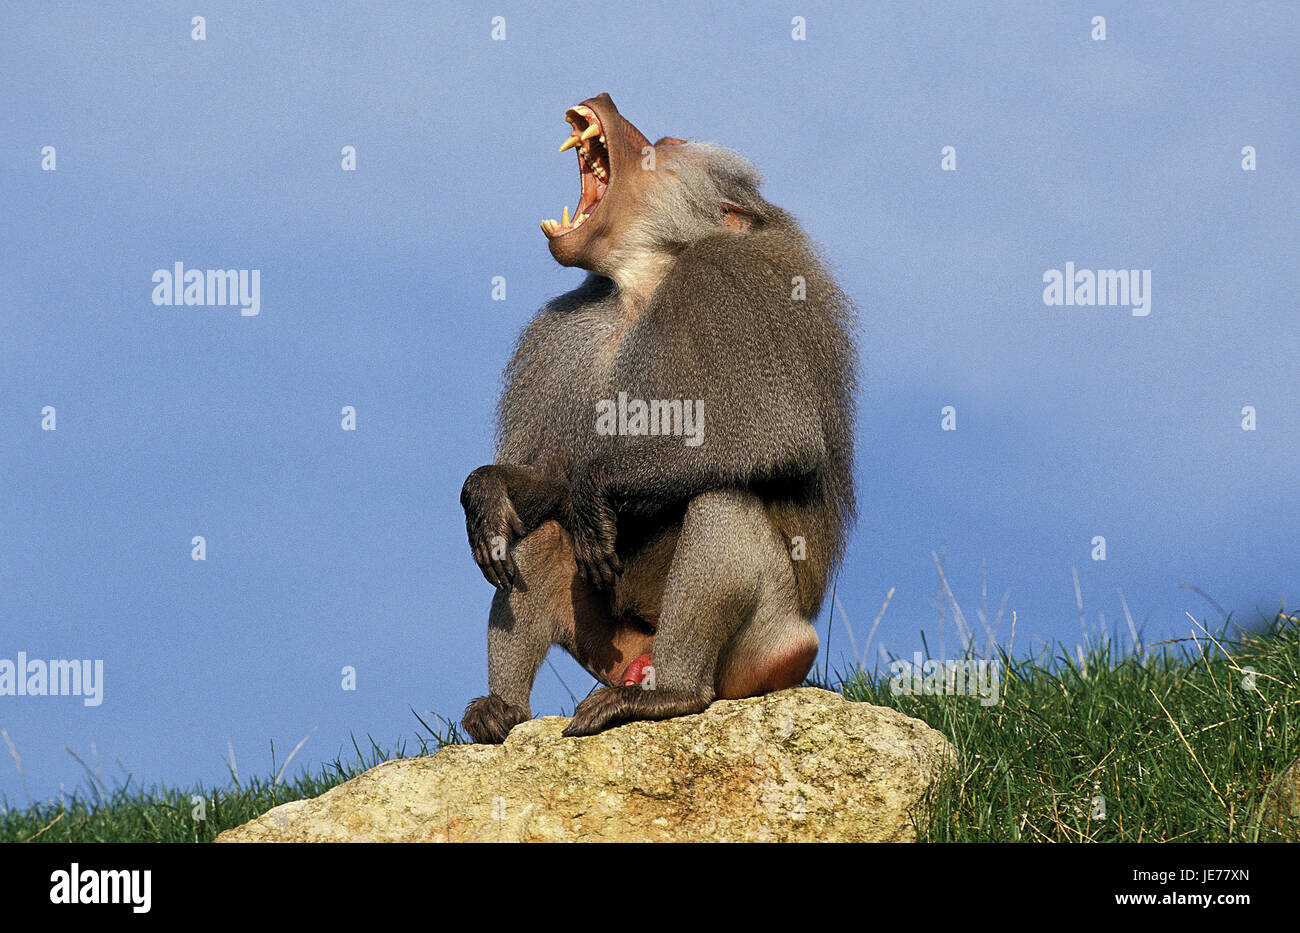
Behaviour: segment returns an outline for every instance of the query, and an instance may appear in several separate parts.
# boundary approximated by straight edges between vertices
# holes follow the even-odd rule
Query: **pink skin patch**
[[[643,654],[637,658],[629,665],[624,674],[623,681],[624,686],[639,684],[644,678],[646,668],[651,667],[652,661],[650,654]]]

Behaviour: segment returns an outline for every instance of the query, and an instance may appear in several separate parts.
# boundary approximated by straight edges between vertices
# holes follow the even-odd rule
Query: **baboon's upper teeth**
[[[600,129],[599,125],[593,123],[584,130],[581,135],[581,140],[585,141],[597,136],[600,134]]]

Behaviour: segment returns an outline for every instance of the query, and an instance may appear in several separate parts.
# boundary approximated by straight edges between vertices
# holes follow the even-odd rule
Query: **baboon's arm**
[[[557,519],[568,528],[570,521],[567,490],[555,476],[543,468],[503,464],[492,464],[478,468],[470,474],[462,488],[461,503],[465,511],[468,536],[472,552],[486,579],[502,590],[512,585],[516,575],[516,567],[510,551],[514,541],[524,538],[547,520]]]
[[[618,513],[652,512],[674,503],[684,503],[707,491],[730,488],[747,489],[770,484],[792,483],[815,476],[826,458],[819,436],[804,443],[790,438],[774,440],[763,457],[754,457],[752,449],[714,450],[707,457],[696,448],[686,447],[680,437],[637,437],[638,445],[597,458],[572,486],[570,515],[576,562],[583,577],[597,588],[610,588],[623,567],[615,549]]]

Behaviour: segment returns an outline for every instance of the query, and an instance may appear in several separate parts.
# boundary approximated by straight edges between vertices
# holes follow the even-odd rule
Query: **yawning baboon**
[[[489,618],[489,694],[470,703],[462,723],[476,742],[500,742],[512,726],[530,717],[530,693],[536,671],[552,643],[562,646],[604,685],[579,704],[566,735],[589,735],[615,723],[700,712],[716,698],[738,698],[796,685],[807,675],[819,647],[812,624],[854,515],[852,439],[856,357],[850,334],[852,309],[791,216],[762,199],[753,167],[728,149],[666,137],[652,146],[603,93],[566,112],[571,134],[560,150],[576,149],[582,190],[575,212],[541,224],[554,259],[590,272],[581,286],[545,305],[519,338],[500,403],[496,463],[473,471],[462,490],[471,548],[487,579],[498,587]]]

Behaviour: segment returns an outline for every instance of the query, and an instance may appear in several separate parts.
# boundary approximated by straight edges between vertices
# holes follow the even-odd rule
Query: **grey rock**
[[[552,716],[517,725],[502,746],[452,745],[431,756],[386,762],[314,799],[290,802],[218,837],[219,842],[258,841],[913,841],[943,774],[956,761],[952,746],[941,733],[892,709],[845,701],[839,694],[813,688],[798,688],[744,700],[718,701],[701,714],[661,721],[631,723],[588,738],[564,738],[559,734],[569,720]]]

